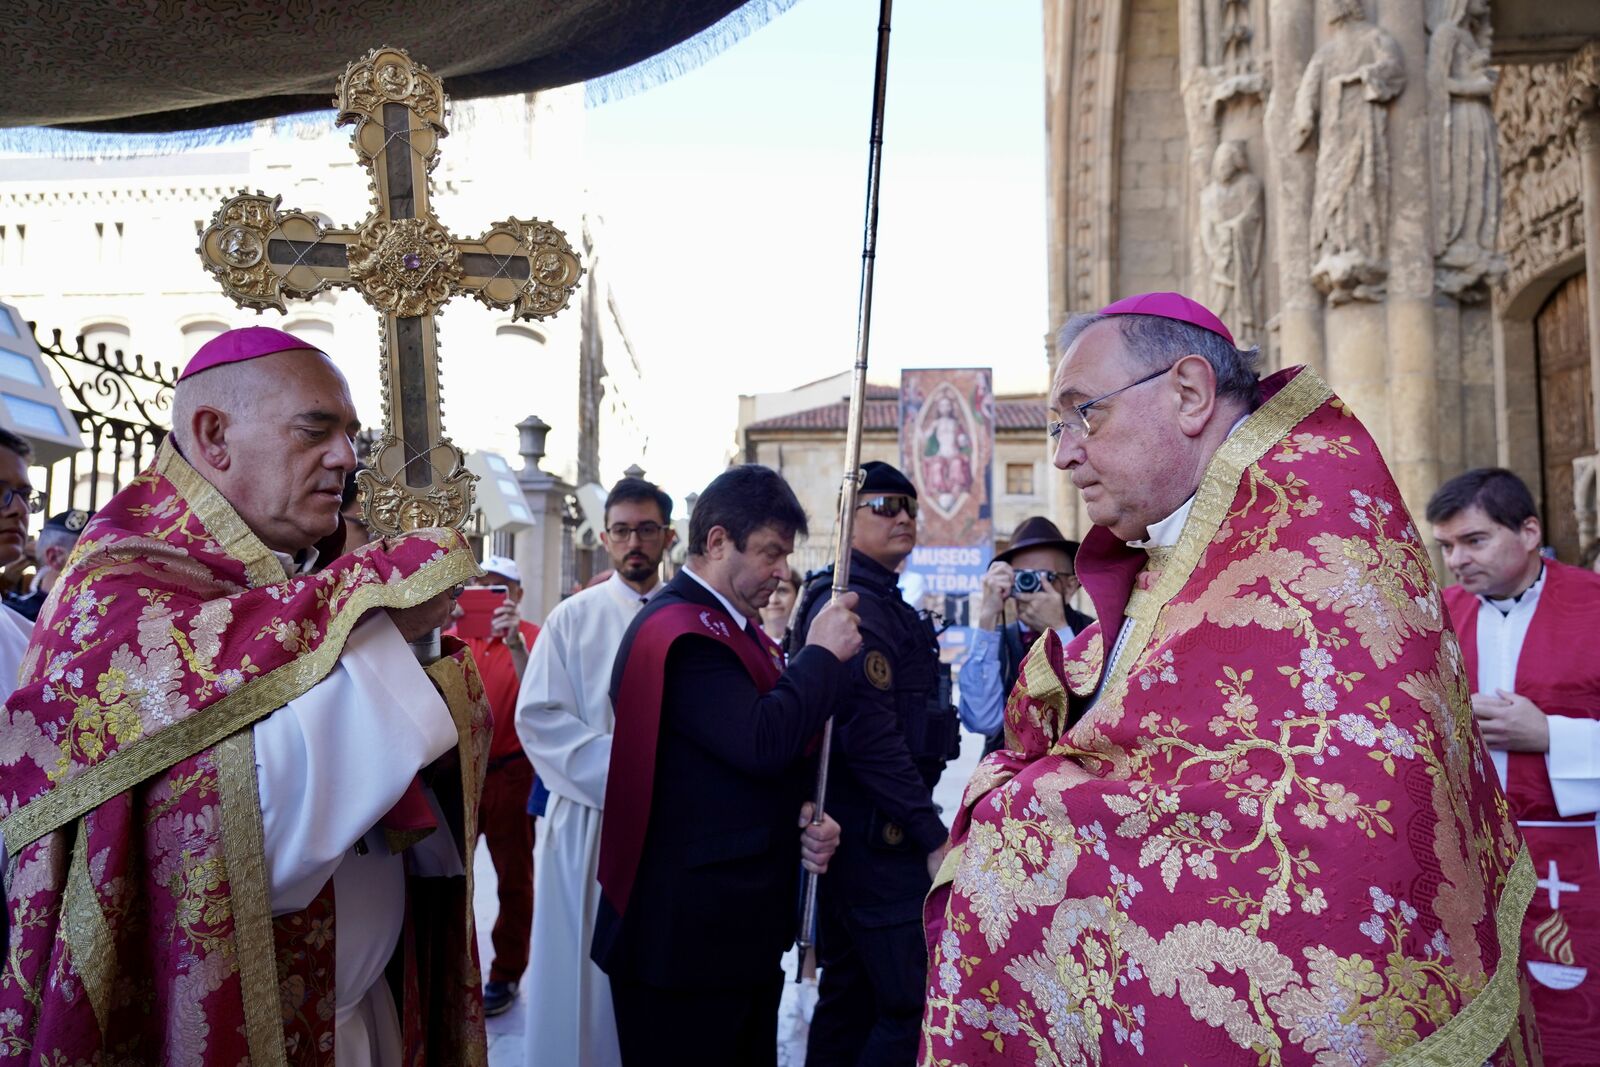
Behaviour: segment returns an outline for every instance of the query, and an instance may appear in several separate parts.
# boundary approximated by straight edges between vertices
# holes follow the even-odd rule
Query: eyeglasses
[[[28,487],[17,488],[9,486],[0,487],[0,510],[10,508],[15,500],[21,499],[29,512],[35,514],[40,513],[45,509],[46,501],[43,493]]]
[[[664,529],[661,524],[653,522],[646,522],[635,526],[618,523],[608,527],[606,532],[611,540],[618,543],[626,543],[637,535],[641,542],[647,543],[655,541],[661,537]]]
[[[858,508],[870,508],[875,515],[888,518],[895,518],[904,510],[911,519],[917,518],[919,508],[917,500],[903,496],[878,496],[858,501]]]
[[[1080,404],[1074,405],[1064,414],[1063,418],[1049,424],[1048,435],[1052,441],[1058,440],[1064,430],[1073,440],[1086,440],[1094,430],[1088,418],[1091,408],[1125,391],[1159,378],[1171,369],[1170,365],[1127,385]]]

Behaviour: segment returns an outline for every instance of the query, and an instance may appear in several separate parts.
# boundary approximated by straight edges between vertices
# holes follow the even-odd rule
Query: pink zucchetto
[[[1149,315],[1186,323],[1216,334],[1236,346],[1233,336],[1224,323],[1211,311],[1199,303],[1181,294],[1173,292],[1155,292],[1128,297],[1114,302],[1099,310],[1099,315]]]
[[[254,326],[226,331],[202,345],[179,375],[179,381],[220,365],[242,362],[283,351],[304,350],[322,352],[316,346],[283,331],[268,327]]]

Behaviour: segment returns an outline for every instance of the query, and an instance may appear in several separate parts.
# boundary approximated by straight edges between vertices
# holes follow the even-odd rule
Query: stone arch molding
[[[1564,60],[1503,66],[1493,99],[1498,133],[1503,203],[1499,242],[1507,269],[1493,289],[1498,461],[1520,474],[1543,500],[1543,474],[1539,456],[1539,417],[1535,317],[1554,291],[1586,267],[1586,249],[1582,153],[1600,148],[1593,142],[1600,123],[1600,42],[1592,42]],[[1569,502],[1547,501],[1547,506],[1572,506],[1577,513],[1581,542],[1593,541],[1600,526],[1596,455],[1581,456],[1574,464],[1574,499]],[[1600,337],[1594,336],[1591,311],[1590,352],[1600,352]],[[1598,280],[1592,270],[1589,284],[1591,299]],[[1594,375],[1594,388],[1600,394],[1600,375]],[[1596,220],[1587,220],[1587,230],[1593,231]]]

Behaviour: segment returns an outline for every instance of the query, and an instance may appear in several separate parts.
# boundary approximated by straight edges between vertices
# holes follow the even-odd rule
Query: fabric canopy
[[[398,46],[445,79],[447,92],[459,99],[532,91],[595,78],[633,66],[717,25],[703,47],[710,52],[787,5],[785,0],[598,0],[186,0],[180,3],[129,3],[125,0],[7,0],[0,16],[0,127],[50,126],[123,133],[192,130],[329,107],[334,84],[349,63],[376,46]]]

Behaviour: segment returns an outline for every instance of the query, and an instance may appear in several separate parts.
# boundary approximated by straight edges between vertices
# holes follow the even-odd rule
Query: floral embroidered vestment
[[[17,688],[0,719],[0,832],[11,855],[5,881],[9,942],[0,981],[0,1064],[156,1063],[194,1065],[333,1064],[335,910],[330,884],[305,912],[271,917],[251,724],[305,693],[332,670],[353,627],[372,609],[415,606],[479,572],[468,546],[454,531],[426,531],[366,546],[309,575],[291,576],[217,491],[178,455],[169,439],[152,465],[96,514],[42,610]],[[410,1064],[481,1064],[486,1060],[472,929],[469,879],[412,879],[400,998]],[[489,735],[481,684],[467,654],[458,648],[426,669],[450,709],[461,743],[431,769],[433,790],[460,841],[470,842]]]
[[[1149,556],[1094,528],[1076,560],[1101,621],[1063,647],[1054,634],[1035,644],[1006,706],[1007,747],[980,763],[952,828],[953,846],[925,906],[931,966],[920,1061],[925,1067],[1010,1063],[1061,1065],[1145,1062],[1166,1065],[1526,1064],[1538,1052],[1517,970],[1519,928],[1535,876],[1470,713],[1462,661],[1425,548],[1369,433],[1313,373],[1294,368],[1262,382],[1262,404],[1212,457],[1177,545]],[[1129,636],[1109,673],[1104,660],[1125,618]]]

